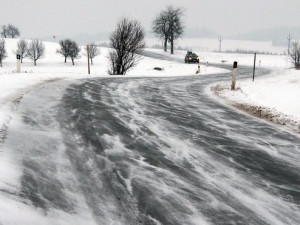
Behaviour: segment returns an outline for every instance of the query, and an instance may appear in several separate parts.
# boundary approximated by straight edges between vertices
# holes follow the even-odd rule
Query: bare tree
[[[1,35],[3,38],[7,38],[8,34],[7,30],[7,26],[5,25],[4,24],[1,28]]]
[[[27,56],[28,52],[28,45],[27,41],[26,41],[23,39],[21,39],[17,44],[17,50],[13,52],[15,53],[13,54],[20,54],[21,63],[22,63],[24,58]]]
[[[7,56],[7,54],[5,46],[5,41],[4,39],[0,39],[0,65],[2,68],[2,62]]]
[[[171,54],[175,53],[174,52],[174,41],[182,36],[182,35],[184,31],[184,27],[182,18],[184,10],[181,8],[175,8],[172,6],[167,6],[167,8],[160,13],[155,19],[152,24],[152,28],[154,33],[158,35],[160,37],[164,39],[164,51],[167,51],[167,42],[170,42],[171,46]]]
[[[7,29],[7,33],[9,37],[14,38],[18,37],[20,36],[20,32],[18,28],[10,24],[8,24]]]
[[[166,53],[167,49],[167,45],[169,37],[168,21],[167,12],[168,11],[164,10],[156,17],[152,23],[152,29],[154,33],[158,36],[163,39],[164,43],[164,50]]]
[[[93,43],[89,45],[89,54],[90,52],[89,56],[91,60],[91,65],[93,65],[93,60],[96,56],[100,55],[100,48],[94,43]],[[85,46],[85,51],[87,51],[87,49]]]
[[[298,41],[294,41],[293,43],[292,41],[292,45],[290,51],[290,55],[293,63],[295,67],[296,68],[300,68],[300,45]]]
[[[81,50],[78,44],[74,41],[72,41],[70,47],[69,55],[68,56],[71,60],[73,65],[75,65],[74,60],[80,57],[79,54]]]
[[[184,27],[183,23],[182,18],[184,10],[181,8],[175,8],[172,6],[168,6],[166,11],[167,11],[168,24],[168,28],[169,36],[168,34],[169,41],[171,45],[171,54],[174,54],[174,41],[182,36],[184,31]]]
[[[45,47],[42,41],[38,40],[32,40],[29,45],[27,53],[28,57],[34,61],[34,65],[36,66],[36,61],[41,58],[44,57],[45,51]]]
[[[64,39],[66,40],[62,40],[58,43],[60,44],[60,49],[57,50],[57,53],[61,54],[65,59],[65,64],[67,61],[67,59],[69,56],[72,43],[73,42],[69,39]]]
[[[110,52],[108,58],[110,63],[110,67],[108,73],[112,75],[125,75],[128,70],[133,67],[136,66],[140,58],[140,54],[145,46],[144,36],[145,37],[144,29],[138,21],[134,20],[130,20],[127,18],[123,18],[117,25],[116,30],[111,34],[110,39],[110,46],[114,50]]]

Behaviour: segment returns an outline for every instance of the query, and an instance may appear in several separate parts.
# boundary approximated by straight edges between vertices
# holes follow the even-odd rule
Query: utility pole
[[[257,53],[255,53],[254,56],[254,62],[253,75],[253,83],[255,78],[256,62],[256,57]]]
[[[288,55],[290,55],[290,47],[292,38],[290,33],[287,39],[288,41]]]
[[[90,74],[90,47],[91,46],[87,45],[87,50],[88,64],[88,74]]]
[[[220,35],[218,39],[219,41],[219,52],[221,52],[222,42],[223,40],[221,36]]]

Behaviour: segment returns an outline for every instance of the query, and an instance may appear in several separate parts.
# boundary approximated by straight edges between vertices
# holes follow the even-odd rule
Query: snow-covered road
[[[196,224],[254,224],[291,225],[300,224],[300,139],[263,122],[239,113],[217,102],[206,94],[207,85],[217,80],[228,79],[229,74],[198,77],[108,79],[98,78],[75,81],[60,80],[39,88],[24,97],[19,107],[17,116],[12,120],[6,142],[2,146],[1,180],[0,189],[0,224],[100,224],[164,224],[169,225]],[[240,74],[247,74],[250,69],[240,68]]]

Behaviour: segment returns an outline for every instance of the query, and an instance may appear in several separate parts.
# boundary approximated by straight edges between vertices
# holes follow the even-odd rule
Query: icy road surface
[[[62,224],[135,225],[139,224],[188,225],[216,224],[289,225],[300,225],[300,139],[263,122],[230,109],[217,102],[205,93],[207,85],[217,80],[228,79],[229,74],[220,75],[173,78],[95,79],[75,81],[58,81],[36,90],[24,97],[20,105],[18,115],[11,124],[6,142],[1,148],[8,165],[6,183],[0,185],[0,225],[15,224]],[[251,72],[246,69],[240,69],[240,74]]]

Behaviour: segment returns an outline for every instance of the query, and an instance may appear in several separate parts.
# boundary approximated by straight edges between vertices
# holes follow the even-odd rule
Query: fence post
[[[200,69],[200,62],[198,65],[198,70],[197,68],[196,74],[199,74],[201,70]]]

